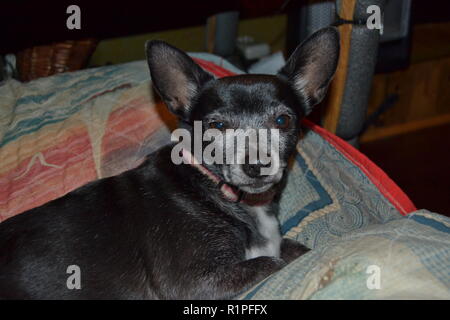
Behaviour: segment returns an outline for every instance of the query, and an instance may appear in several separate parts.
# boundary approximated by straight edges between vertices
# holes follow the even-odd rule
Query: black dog
[[[178,116],[183,127],[192,132],[195,121],[202,121],[202,130],[213,128],[219,133],[229,129],[279,129],[279,166],[272,175],[261,175],[261,169],[268,166],[260,162],[240,164],[173,164],[173,144],[163,148],[153,154],[139,167],[117,176],[95,181],[58,199],[14,217],[0,224],[0,298],[13,299],[215,299],[231,298],[265,278],[308,250],[297,242],[281,239],[276,212],[276,203],[283,184],[288,159],[295,149],[300,130],[299,122],[323,97],[336,68],[339,52],[339,37],[335,28],[326,28],[315,33],[297,49],[277,76],[261,75],[243,75],[216,79],[198,66],[183,52],[163,42],[153,40],[146,45],[148,61],[154,86],[171,111]],[[67,267],[78,266],[80,288],[69,289]],[[182,155],[192,160],[188,151],[182,149]],[[216,146],[223,147],[219,138],[215,140]]]

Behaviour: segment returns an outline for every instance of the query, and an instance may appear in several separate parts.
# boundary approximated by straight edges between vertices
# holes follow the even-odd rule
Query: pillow
[[[363,228],[358,228],[324,244],[318,246],[238,297],[240,299],[411,299],[450,299],[450,218],[424,210],[420,210],[405,216],[399,216],[382,224],[370,224]]]
[[[176,126],[176,120],[154,94],[149,77],[148,67],[144,61],[130,63],[61,74],[25,83],[9,80],[0,85],[0,183],[0,222],[12,216],[57,198],[93,180],[117,174],[136,166],[143,160],[144,156],[170,141],[170,130]],[[219,76],[234,74],[239,71],[226,62],[215,56],[208,54],[192,54],[200,65]],[[227,69],[211,62],[212,61],[225,65]]]

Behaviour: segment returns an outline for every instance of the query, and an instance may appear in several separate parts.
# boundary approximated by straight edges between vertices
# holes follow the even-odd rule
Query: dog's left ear
[[[146,51],[148,63],[153,84],[170,111],[179,117],[184,120],[188,120],[192,100],[204,84],[214,78],[212,75],[206,72],[198,65],[184,52],[162,41],[156,40],[146,42]]]
[[[337,29],[333,27],[327,27],[316,32],[298,46],[285,65],[279,72],[279,76],[286,78],[297,93],[304,100],[306,110],[304,110],[305,114],[311,112],[313,106],[321,102],[325,95],[329,84],[336,70],[338,62],[340,49],[339,35]]]

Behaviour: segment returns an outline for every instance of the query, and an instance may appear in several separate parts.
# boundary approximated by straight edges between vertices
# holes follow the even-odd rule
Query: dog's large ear
[[[187,120],[189,115],[192,100],[201,87],[207,82],[213,79],[212,75],[206,72],[199,66],[184,52],[162,41],[156,40],[146,42],[146,49],[147,59],[153,84],[159,94],[170,110],[173,113],[182,119]]]
[[[336,70],[338,62],[340,49],[339,35],[337,29],[333,27],[327,27],[316,32],[298,46],[285,65],[279,72],[279,76],[286,78],[297,93],[302,97],[305,102],[305,114],[307,114],[312,110],[313,106],[321,102],[325,95],[329,84]]]

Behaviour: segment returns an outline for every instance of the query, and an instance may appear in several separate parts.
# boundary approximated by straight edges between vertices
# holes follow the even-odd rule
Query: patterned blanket
[[[280,203],[281,228],[284,235],[301,242],[314,249],[239,297],[249,299],[308,299],[413,298],[450,298],[450,219],[424,210],[417,211],[406,195],[377,167],[368,159],[343,141],[315,125],[305,121],[306,133],[298,145],[286,188]],[[61,74],[23,84],[13,80],[0,83],[0,221],[59,197],[93,180],[117,174],[138,165],[146,155],[170,141],[170,132],[176,125],[176,121],[152,91],[147,67],[144,61]],[[241,72],[216,56],[205,54],[191,54],[203,68],[220,77]]]

